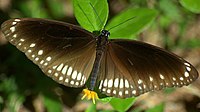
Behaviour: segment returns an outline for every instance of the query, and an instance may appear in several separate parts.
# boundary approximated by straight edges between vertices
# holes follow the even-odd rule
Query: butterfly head
[[[102,30],[101,33],[102,36],[109,37],[110,36],[110,32],[107,30]]]

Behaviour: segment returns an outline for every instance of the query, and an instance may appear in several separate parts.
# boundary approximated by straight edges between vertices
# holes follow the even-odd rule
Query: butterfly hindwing
[[[164,50],[159,48],[142,42],[126,40],[111,40],[108,46],[105,54],[102,61],[102,65],[99,79],[100,83],[99,88],[102,92],[109,96],[113,96],[123,98],[140,95],[149,91],[158,90],[162,89],[166,87],[179,87],[190,84],[192,82],[198,77],[198,73],[194,67],[189,63],[183,59],[172,53],[170,53]]]
[[[74,87],[80,87],[84,85],[89,76],[92,69],[95,58],[95,39],[91,33],[84,30],[77,26],[61,22],[43,19],[39,19],[27,18],[29,19],[23,18],[25,19],[12,19],[7,21],[2,24],[2,31],[9,42],[16,46],[19,50],[25,53],[27,57],[40,67],[44,73],[52,78],[56,81],[67,86]]]

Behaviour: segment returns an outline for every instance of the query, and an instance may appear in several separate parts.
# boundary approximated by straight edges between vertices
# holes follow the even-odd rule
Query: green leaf
[[[152,9],[140,8],[131,8],[125,11],[124,11],[115,17],[110,21],[106,27],[108,30],[111,28],[110,33],[111,33],[110,38],[132,38],[137,34],[143,31],[143,29],[147,27],[155,18],[157,15],[157,11]],[[113,27],[117,25],[120,25],[116,27]],[[122,23],[124,24],[121,24]]]
[[[115,98],[113,97],[110,102],[111,106],[116,110],[120,112],[123,112],[129,109],[133,104],[136,100],[136,98],[129,98],[125,99]]]
[[[200,0],[180,0],[181,5],[190,11],[194,13],[200,13]]]
[[[7,100],[8,105],[7,105],[9,110],[7,111],[12,112],[19,112],[21,106],[25,100],[25,97],[22,95],[16,92],[9,94],[8,97],[8,102]]]
[[[79,24],[84,28],[91,32],[93,31],[97,31],[101,30],[105,26],[108,16],[108,5],[107,0],[73,0],[74,10],[75,16]]]
[[[55,96],[51,96],[53,95],[49,93],[47,97],[47,95],[43,95],[44,103],[45,107],[46,107],[48,112],[61,112],[62,110],[62,106],[60,101],[59,103],[59,99],[56,99]]]
[[[91,103],[91,105],[87,108],[85,112],[95,112],[96,110],[96,104]]]
[[[97,112],[115,112],[117,111],[111,110],[100,110]]]
[[[110,102],[113,97],[105,97],[107,98],[102,98],[98,100],[102,102],[104,103],[106,103]]]
[[[154,107],[145,111],[146,112],[164,112],[164,103],[160,103],[162,104],[157,105]]]

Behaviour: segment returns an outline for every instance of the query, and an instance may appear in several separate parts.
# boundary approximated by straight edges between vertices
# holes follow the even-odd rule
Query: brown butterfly
[[[40,67],[43,72],[57,82],[66,86],[73,87],[81,87],[85,85],[86,81],[90,78],[90,86],[88,89],[84,89],[85,94],[84,97],[92,98],[93,100],[98,98],[97,94],[93,90],[96,85],[102,93],[107,95],[122,98],[126,98],[140,95],[149,91],[162,89],[168,87],[179,87],[190,84],[198,78],[198,71],[188,62],[178,56],[165,50],[152,45],[138,41],[121,39],[108,39],[110,33],[106,30],[102,30],[100,35],[96,37],[96,36],[78,26],[53,20],[30,18],[25,18],[21,19],[12,19],[7,21],[2,24],[1,29],[7,40],[21,51],[25,53],[27,57]]]

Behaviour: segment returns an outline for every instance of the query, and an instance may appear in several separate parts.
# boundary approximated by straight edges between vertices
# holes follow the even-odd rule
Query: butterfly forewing
[[[80,87],[84,85],[89,76],[92,69],[95,58],[95,39],[91,33],[84,30],[77,26],[65,23],[54,21],[42,19],[12,19],[3,23],[2,27],[2,31],[7,39],[20,50],[25,53],[27,57],[40,67],[44,73],[52,78],[56,81],[67,86],[74,87]]]
[[[100,75],[99,79],[100,81],[99,89],[104,93],[109,96],[113,96],[118,97],[125,98],[133,96],[137,96],[152,90],[158,90],[162,89],[166,87],[180,87],[189,84],[198,78],[198,73],[194,67],[189,63],[183,59],[172,53],[170,53],[157,47],[141,42],[136,41],[124,40],[111,40],[107,48],[106,53],[103,58],[102,63]]]

